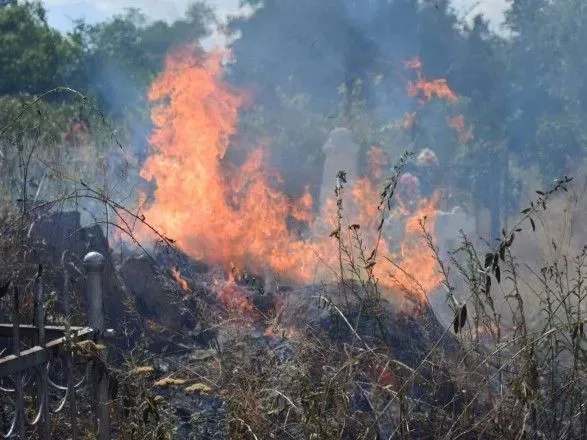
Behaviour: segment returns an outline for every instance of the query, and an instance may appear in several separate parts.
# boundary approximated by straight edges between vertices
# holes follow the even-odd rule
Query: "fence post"
[[[19,370],[15,375],[15,389],[16,393],[15,400],[15,424],[13,428],[14,431],[8,436],[15,434],[17,439],[25,439],[25,427],[24,398],[23,389],[23,383],[22,370]],[[13,306],[14,310],[13,327],[13,354],[17,357],[19,357],[21,352],[20,329],[20,301],[19,290],[17,286],[14,286]]]
[[[71,440],[78,440],[79,436],[77,418],[77,408],[76,393],[74,377],[74,359],[72,350],[69,348],[66,359],[67,379],[67,389],[69,390],[68,401],[70,406]],[[61,304],[62,312],[65,317],[65,338],[67,347],[72,342],[71,335],[71,324],[69,295],[70,293],[70,283],[67,265],[67,250],[62,255],[61,263],[64,276],[64,286],[61,299]]]
[[[103,302],[103,274],[105,266],[105,258],[99,252],[90,252],[85,257],[83,261],[87,275],[87,282],[86,299],[88,303],[89,313],[89,321],[90,327],[96,331],[96,337],[95,342],[102,345],[104,334],[105,326]],[[110,424],[108,394],[108,375],[106,369],[106,356],[103,350],[99,350],[99,356],[98,360],[93,362],[92,374],[91,379],[94,385],[94,391],[95,409],[98,422],[98,440],[110,440]]]
[[[43,364],[37,368],[39,378],[37,400],[38,398],[38,410],[39,410],[37,423],[39,440],[48,440],[51,436],[51,431],[48,390],[48,375],[47,364]],[[35,279],[34,302],[34,324],[36,328],[35,340],[35,344],[44,348],[46,347],[45,327],[45,309],[43,285],[41,267]]]

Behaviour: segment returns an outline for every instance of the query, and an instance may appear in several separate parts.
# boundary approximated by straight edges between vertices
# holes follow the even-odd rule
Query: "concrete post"
[[[331,133],[323,148],[325,155],[324,169],[320,195],[320,210],[325,208],[327,199],[334,197],[334,191],[337,173],[341,170],[346,171],[347,177],[347,181],[346,188],[351,187],[354,180],[356,180],[358,172],[358,158],[359,146],[352,140],[352,132],[345,128],[335,128]]]
[[[89,324],[96,332],[96,337],[95,341],[98,345],[103,343],[105,326],[103,300],[103,276],[105,265],[105,259],[100,253],[94,252],[89,252],[83,260],[87,275],[86,299],[88,304]],[[105,367],[106,357],[104,352],[99,350],[99,360],[94,362],[91,380],[94,386],[95,411],[98,422],[98,440],[110,440],[110,424],[108,394],[108,375]]]

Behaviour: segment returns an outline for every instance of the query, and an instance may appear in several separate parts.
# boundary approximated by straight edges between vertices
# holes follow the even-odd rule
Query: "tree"
[[[0,9],[3,8],[5,8],[11,6],[16,6],[17,2],[17,0],[0,0]]]
[[[503,74],[507,65],[506,41],[492,33],[483,17],[479,15],[474,18],[472,26],[466,26],[464,30],[465,40],[459,51],[460,62],[456,64],[452,77],[452,83],[459,95],[466,96],[468,101],[466,119],[474,130],[474,136],[462,149],[462,154],[458,161],[459,176],[462,186],[471,190],[478,208],[483,206],[488,208],[491,214],[490,223],[490,235],[494,238],[500,238],[502,226],[502,217],[511,214],[511,206],[516,203],[510,190],[510,175],[509,170],[511,153],[507,139],[507,120],[502,116],[509,111]]]
[[[0,10],[0,95],[5,94],[27,93],[36,94],[44,92],[58,85],[62,85],[68,76],[68,65],[75,57],[79,49],[76,44],[48,26],[46,18],[46,12],[40,2],[27,2],[18,4],[11,2],[4,2]]]
[[[412,147],[430,147],[453,153],[437,136],[442,130],[445,137],[453,133],[446,123],[446,105],[439,103],[426,111],[433,123],[421,126],[419,132],[400,144],[397,133],[390,127],[408,111],[421,110],[416,100],[407,94],[407,86],[412,74],[405,66],[406,61],[419,57],[424,61],[424,74],[429,78],[450,78],[455,77],[455,59],[465,40],[456,28],[456,17],[452,14],[447,1],[423,4],[417,0],[364,0],[325,0],[320,2],[305,0],[267,0],[261,3],[247,0],[254,9],[252,16],[230,20],[228,31],[239,36],[231,46],[235,61],[228,75],[234,84],[255,90],[255,102],[261,106],[265,116],[256,118],[267,126],[262,131],[278,141],[272,144],[277,150],[271,155],[287,158],[287,169],[302,169],[308,174],[307,156],[314,157],[313,173],[320,176],[322,155],[320,150],[330,127],[342,124],[352,129],[364,152],[373,145],[381,145],[394,150]],[[304,154],[296,154],[297,139],[288,148],[283,141],[283,127],[296,131],[286,103],[304,97],[305,112],[326,115],[323,128],[310,130],[317,136],[304,142]],[[442,144],[432,146],[428,141]]]
[[[538,164],[548,181],[569,171],[569,160],[578,164],[585,153],[584,141],[587,137],[583,122],[587,116],[587,86],[582,79],[587,65],[583,52],[587,34],[583,24],[587,18],[587,12],[582,1],[578,0],[535,1],[515,0],[507,17],[507,25],[515,32],[509,51],[508,93],[510,104],[508,133],[512,146],[518,153],[523,164]]]
[[[85,49],[85,53],[81,62],[81,73],[77,79],[77,85],[98,99],[99,104],[114,117],[121,118],[128,112],[145,107],[146,91],[154,77],[162,68],[165,55],[172,46],[188,42],[197,42],[209,35],[216,20],[211,8],[202,2],[196,2],[189,7],[184,17],[170,24],[161,20],[149,23],[145,15],[138,9],[128,9],[124,14],[118,15],[107,21],[92,26],[80,21],[72,34],[73,40],[81,42]]]
[[[456,18],[451,13],[446,0],[423,6],[418,0],[399,0],[392,2],[385,0],[326,0],[318,2],[309,0],[266,0],[261,5],[256,1],[244,1],[256,10],[250,17],[232,19],[228,26],[229,32],[241,35],[231,46],[236,59],[230,78],[239,85],[250,85],[260,89],[259,99],[265,103],[278,105],[277,89],[293,94],[310,94],[313,107],[327,112],[339,102],[338,86],[345,83],[347,90],[358,81],[362,82],[362,98],[371,108],[382,105],[379,96],[384,88],[397,87],[399,73],[403,67],[402,62],[419,55],[426,59],[427,71],[436,76],[444,76],[447,72],[457,43],[460,37],[455,29]],[[378,86],[376,91],[372,86],[373,79],[381,74],[388,87]]]

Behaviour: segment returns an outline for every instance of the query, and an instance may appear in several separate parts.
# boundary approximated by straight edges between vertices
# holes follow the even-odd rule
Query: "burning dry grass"
[[[534,304],[544,314],[533,323],[517,250],[526,230],[535,228],[543,202],[552,206],[554,193],[542,194],[496,247],[483,254],[466,238],[452,264],[439,261],[434,234],[435,199],[424,200],[406,220],[405,235],[397,251],[379,235],[384,221],[393,219],[386,204],[393,195],[397,175],[385,182],[360,181],[346,192],[341,174],[330,218],[323,225],[326,233],[309,247],[287,229],[287,217],[310,221],[308,196],[292,201],[270,183],[276,176],[264,165],[260,150],[251,156],[240,169],[230,168],[222,161],[243,99],[220,80],[220,57],[196,60],[189,51],[168,60],[168,69],[153,86],[152,98],[169,100],[153,114],[158,128],[151,140],[154,152],[143,170],[143,176],[157,178],[156,201],[144,210],[150,221],[161,225],[188,255],[224,265],[265,271],[266,266],[306,283],[318,250],[333,275],[328,286],[275,293],[270,306],[261,311],[254,299],[271,294],[243,285],[242,277],[215,273],[197,281],[173,267],[170,282],[186,300],[198,298],[206,288],[224,306],[197,313],[201,333],[210,333],[209,346],[174,358],[172,354],[156,356],[138,348],[126,354],[125,368],[110,376],[118,379],[118,389],[112,396],[118,438],[176,439],[186,424],[200,438],[268,439],[477,438],[581,438],[587,431],[585,319],[585,249],[579,249],[576,256],[557,254],[537,267]],[[443,283],[455,315],[452,328],[442,328],[431,314],[426,296]],[[413,94],[455,100],[444,81],[424,82],[413,83]],[[386,289],[403,293],[403,309],[386,301]],[[2,230],[2,250],[24,244]],[[449,265],[466,280],[466,289],[456,290]],[[377,165],[381,158],[372,151],[373,177],[378,181]],[[201,414],[209,415],[213,424],[202,429]],[[381,200],[375,189],[380,182],[386,189]],[[408,67],[420,69],[422,65],[414,61]],[[342,202],[345,193],[354,203]],[[498,303],[510,311],[504,314]]]
[[[141,171],[141,176],[156,183],[157,189],[140,214],[178,244],[179,248],[193,258],[222,266],[227,270],[234,268],[258,273],[273,272],[290,281],[304,283],[336,281],[337,273],[331,269],[339,267],[337,243],[332,238],[333,231],[351,235],[356,224],[363,228],[362,246],[373,248],[377,243],[382,255],[391,254],[391,239],[380,232],[381,213],[377,188],[382,184],[382,153],[377,148],[371,149],[371,176],[359,179],[349,191],[344,219],[337,218],[339,200],[333,198],[322,208],[318,219],[314,218],[312,198],[308,191],[298,199],[293,199],[280,190],[280,175],[266,164],[263,149],[256,149],[239,168],[223,161],[229,149],[231,138],[236,132],[238,114],[246,99],[222,80],[222,53],[205,56],[187,46],[168,57],[165,71],[154,81],[149,97],[158,104],[151,117],[156,128],[149,140],[153,150]],[[418,289],[414,288],[412,280],[394,264],[378,255],[363,255],[362,268],[345,269],[342,276],[353,277],[373,267],[379,282],[387,287],[386,292],[398,292],[398,285],[418,293],[422,299],[440,284],[435,261],[420,250],[423,246],[414,235],[419,217],[428,217],[428,229],[433,237],[438,193],[429,199],[420,199],[407,222],[402,244],[394,256],[409,272],[415,269],[419,272]],[[289,226],[292,220],[306,224],[311,236],[303,238]],[[137,231],[138,236],[145,241],[152,239],[152,233],[144,228]],[[350,247],[349,253],[358,252]]]
[[[209,400],[208,392],[222,400],[226,412],[215,422],[225,438],[282,438],[359,439],[382,438],[579,438],[587,427],[587,410],[584,405],[586,351],[584,335],[585,251],[580,252],[570,265],[546,265],[539,302],[545,310],[540,329],[529,323],[527,299],[520,293],[525,283],[519,273],[520,262],[514,255],[526,230],[531,231],[545,204],[558,193],[549,191],[538,197],[493,251],[480,255],[472,243],[466,239],[458,252],[466,254],[465,259],[454,259],[451,264],[467,281],[466,291],[454,290],[447,263],[439,261],[456,318],[453,327],[442,328],[426,306],[416,299],[413,309],[401,309],[381,298],[374,271],[366,271],[366,277],[353,281],[340,277],[340,283],[279,292],[268,311],[255,311],[252,301],[229,310],[223,321],[213,323],[218,329],[215,349],[178,360],[171,376],[167,371],[161,378],[181,378],[181,387],[200,383],[208,391],[192,396],[192,406]],[[340,258],[344,258],[350,243],[360,248],[360,227],[354,235],[338,235]],[[432,257],[438,254],[423,222],[417,224]],[[228,281],[233,289],[253,295],[260,294],[242,285],[242,277]],[[503,317],[495,305],[504,300],[512,314]],[[223,289],[225,285],[211,284],[213,290]],[[151,389],[157,378],[143,384]],[[169,393],[169,407],[176,404]],[[561,181],[557,189],[569,184]]]
[[[539,230],[542,203],[556,203],[556,193],[548,192],[538,198],[489,256],[482,254],[468,241],[463,242],[464,263],[452,262],[468,283],[466,291],[456,291],[444,263],[444,280],[456,312],[456,338],[452,328],[442,328],[415,297],[414,310],[402,311],[381,298],[375,272],[358,270],[354,281],[339,275],[339,283],[320,288],[310,288],[280,293],[269,310],[259,311],[251,299],[260,292],[243,285],[242,276],[231,280],[217,273],[205,281],[210,291],[216,294],[229,286],[229,298],[247,298],[246,304],[236,300],[220,318],[212,313],[198,315],[203,332],[218,329],[210,350],[192,352],[174,359],[172,355],[157,356],[159,361],[171,364],[164,368],[153,360],[153,354],[137,350],[127,355],[127,367],[111,377],[118,376],[118,391],[112,399],[119,439],[143,438],[162,439],[178,437],[181,429],[199,433],[200,437],[245,439],[278,438],[363,439],[378,438],[580,438],[587,426],[587,410],[585,406],[586,361],[584,304],[585,254],[583,250],[565,266],[555,261],[545,265],[537,301],[545,311],[539,327],[530,324],[527,298],[520,293],[524,286],[515,252],[524,241],[524,232],[533,230],[530,217]],[[339,244],[338,258],[348,258],[348,268],[365,267],[360,258],[371,251],[361,240],[362,228],[354,228],[332,239]],[[181,289],[185,282],[191,291],[182,291],[182,297],[199,296],[201,281],[178,273],[170,275],[170,282]],[[423,222],[416,222],[424,246],[434,259],[434,243]],[[512,313],[503,317],[494,305],[503,297]]]
[[[584,251],[569,265],[545,264],[536,301],[544,312],[538,327],[530,325],[528,303],[518,261],[513,252],[526,228],[535,229],[540,209],[555,193],[542,193],[497,246],[482,254],[467,237],[450,264],[439,259],[434,234],[435,197],[422,201],[405,219],[404,237],[396,251],[381,233],[384,222],[393,219],[388,203],[394,193],[397,175],[384,182],[362,179],[345,191],[345,174],[340,172],[334,197],[317,222],[312,222],[312,240],[302,240],[288,229],[287,218],[312,221],[310,195],[294,201],[279,190],[279,177],[264,164],[262,150],[257,150],[238,169],[223,162],[243,98],[221,81],[220,54],[201,60],[187,48],[168,58],[166,71],[154,82],[150,97],[161,102],[152,117],[157,129],[150,140],[154,152],[143,168],[142,177],[156,179],[157,189],[144,214],[191,257],[222,265],[226,271],[266,273],[267,269],[307,285],[314,279],[317,258],[328,271],[331,289],[306,296],[301,290],[277,298],[269,309],[259,310],[254,300],[259,293],[241,284],[238,278],[218,278],[208,285],[226,309],[225,319],[212,324],[218,331],[215,341],[216,357],[177,364],[178,378],[195,383],[206,383],[226,405],[226,417],[219,421],[228,438],[314,438],[318,439],[419,438],[579,438],[587,428],[585,401],[584,286]],[[426,100],[437,97],[453,103],[458,99],[443,80],[425,81],[418,61],[407,64],[418,72],[417,82],[410,84],[409,92]],[[430,314],[427,297],[443,283],[455,318],[450,328],[442,328]],[[451,121],[465,143],[470,135],[461,117]],[[175,282],[189,295],[190,280],[183,274],[174,273]],[[465,289],[455,289],[451,265],[464,281]],[[403,298],[403,311],[382,298]],[[370,163],[376,167],[381,158],[373,149]],[[557,182],[557,190],[569,183]],[[386,189],[378,196],[378,184]]]
[[[584,335],[584,287],[585,251],[578,254],[571,266],[547,265],[540,299],[546,313],[538,329],[529,324],[526,299],[519,293],[524,284],[518,273],[519,262],[514,254],[524,229],[532,230],[532,220],[540,215],[542,203],[557,193],[549,192],[538,198],[492,253],[480,257],[472,243],[466,240],[459,251],[467,254],[464,265],[455,259],[453,265],[468,282],[467,293],[454,290],[450,275],[444,281],[456,313],[454,326],[444,330],[418,301],[415,310],[402,311],[377,296],[378,287],[372,271],[360,282],[344,281],[340,284],[281,293],[269,312],[257,315],[246,325],[230,319],[220,328],[218,354],[178,366],[178,376],[199,383],[206,377],[210,387],[226,404],[226,416],[221,422],[228,438],[315,438],[326,439],[411,438],[580,438],[587,426],[587,410],[584,405],[586,349]],[[500,296],[509,304],[511,315],[502,317],[495,306]],[[433,243],[423,223],[418,223],[426,244],[435,256]],[[347,244],[341,242],[341,258]],[[441,263],[446,276],[448,265]]]

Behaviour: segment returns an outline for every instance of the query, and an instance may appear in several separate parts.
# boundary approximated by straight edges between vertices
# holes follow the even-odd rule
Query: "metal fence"
[[[0,323],[0,337],[11,339],[12,354],[0,358],[0,409],[6,426],[0,434],[0,438],[30,439],[33,432],[41,440],[53,439],[51,421],[52,415],[61,414],[68,418],[67,427],[69,439],[75,440],[79,438],[78,402],[76,396],[82,387],[89,392],[99,440],[110,440],[110,427],[108,397],[108,376],[105,366],[105,351],[100,349],[105,337],[102,281],[105,264],[104,256],[96,252],[89,252],[83,260],[87,277],[86,298],[88,306],[88,327],[74,327],[69,325],[69,281],[66,274],[64,290],[61,295],[62,311],[66,318],[65,326],[49,326],[45,324],[45,296],[41,266],[34,281],[33,325],[21,324],[20,319],[24,296],[16,286],[8,292],[12,297],[13,323]],[[93,356],[80,356],[80,347],[94,347]],[[75,368],[81,358],[82,370],[80,377],[75,377]],[[56,372],[61,373],[59,379],[55,379]],[[31,347],[23,349],[26,342]]]

